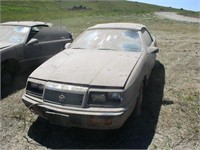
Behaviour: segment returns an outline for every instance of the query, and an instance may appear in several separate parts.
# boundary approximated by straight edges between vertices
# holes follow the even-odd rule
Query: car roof
[[[52,26],[52,24],[50,23],[35,21],[13,21],[9,22],[5,22],[0,24],[2,25],[6,25],[21,26],[28,26],[29,27],[39,25],[45,25]]]
[[[105,28],[110,29],[126,29],[141,30],[142,28],[146,28],[147,27],[141,24],[135,23],[107,23],[105,24],[98,24],[87,29],[107,29]]]

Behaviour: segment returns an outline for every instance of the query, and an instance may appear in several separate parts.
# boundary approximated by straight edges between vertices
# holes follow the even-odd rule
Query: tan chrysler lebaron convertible
[[[156,46],[156,42],[154,37],[152,37],[144,25],[131,23],[110,23],[106,24],[99,24],[89,28],[78,37],[71,45],[66,44],[66,49],[53,57],[39,67],[29,76],[26,87],[26,91],[22,99],[26,106],[38,115],[47,119],[52,123],[67,126],[72,126],[84,128],[99,129],[112,129],[119,128],[124,124],[127,119],[133,112],[138,115],[140,113],[143,90],[147,83],[150,74],[156,59],[156,54],[159,50]]]

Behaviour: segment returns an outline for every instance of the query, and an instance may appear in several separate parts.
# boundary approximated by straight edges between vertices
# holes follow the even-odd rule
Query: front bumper
[[[22,98],[23,101],[28,108],[33,112],[37,114],[42,117],[46,118],[51,123],[65,126],[72,127],[71,126],[84,128],[93,129],[116,129],[121,127],[127,119],[132,112],[132,110],[127,108],[87,108],[73,107],[69,107],[43,102],[39,102],[35,101],[32,97],[25,94]]]

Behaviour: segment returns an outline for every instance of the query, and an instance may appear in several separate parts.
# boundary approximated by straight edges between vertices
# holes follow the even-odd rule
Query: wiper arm
[[[116,51],[116,49],[106,48],[99,48],[96,50],[111,50]]]
[[[74,48],[71,49],[84,49],[86,48],[76,47]]]

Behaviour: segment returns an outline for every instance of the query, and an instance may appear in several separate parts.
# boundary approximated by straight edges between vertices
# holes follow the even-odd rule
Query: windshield
[[[29,27],[17,26],[0,26],[0,42],[11,43],[19,44],[20,43],[24,43],[26,40],[27,39],[30,28]]]
[[[129,30],[115,29],[92,29],[94,30],[89,30],[84,33],[72,44],[71,48],[74,49],[88,49],[105,50],[109,50],[128,51],[132,51],[137,52],[142,51],[140,37],[138,31]]]

